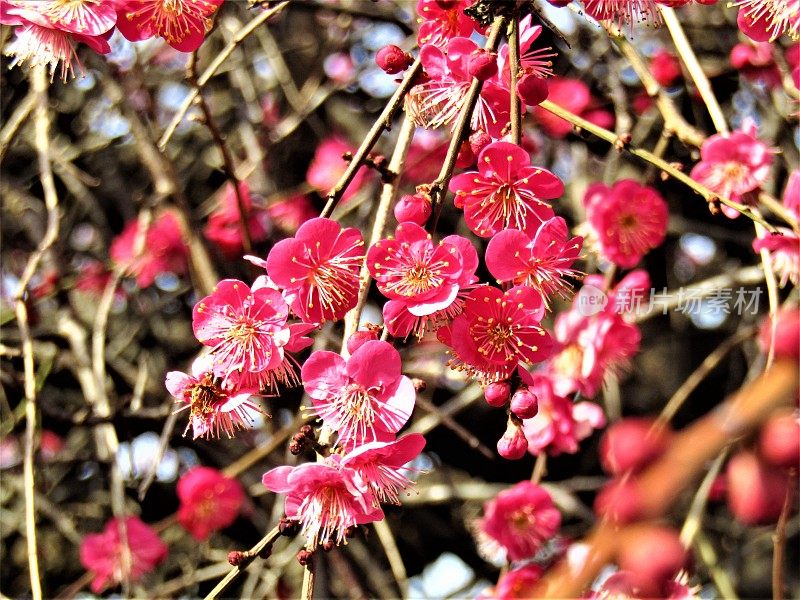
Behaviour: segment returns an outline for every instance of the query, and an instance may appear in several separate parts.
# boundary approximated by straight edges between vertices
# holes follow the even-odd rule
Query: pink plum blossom
[[[529,598],[531,589],[541,578],[544,572],[543,568],[535,564],[529,563],[521,567],[510,570],[501,575],[490,597],[497,600],[505,600],[524,599]]]
[[[319,212],[313,205],[307,196],[298,194],[283,198],[271,203],[267,208],[267,212],[270,219],[274,223],[282,230],[292,235],[294,235],[299,227],[305,222],[318,216]]]
[[[343,157],[345,153],[354,153],[356,148],[339,136],[332,136],[322,141],[317,148],[306,175],[307,182],[322,195],[326,195],[337,183],[347,168],[347,163]],[[342,195],[342,202],[348,201],[364,186],[368,172],[367,167],[361,167],[356,173],[352,181]]]
[[[479,522],[480,531],[493,540],[506,551],[508,560],[515,561],[532,558],[545,543],[554,537],[561,525],[561,516],[548,493],[541,487],[529,481],[523,481],[501,492],[493,499],[484,504],[484,515]]]
[[[578,259],[582,247],[583,237],[570,237],[566,222],[560,217],[555,217],[543,222],[532,238],[527,233],[514,229],[509,229],[499,232],[489,241],[485,256],[487,267],[499,283],[511,282],[515,285],[526,285],[535,289],[540,293],[547,304],[550,296],[555,295],[566,296],[573,286],[564,278],[580,278],[580,272],[572,268],[574,261]]]
[[[272,280],[285,290],[286,298],[294,313],[305,322],[312,323],[341,319],[347,311],[355,306],[358,292],[360,267],[364,257],[363,250],[364,243],[360,231],[354,228],[343,228],[335,221],[324,218],[314,218],[301,225],[294,237],[280,241],[271,250],[266,261],[266,267]]]
[[[320,463],[306,463],[295,467],[279,466],[264,474],[262,482],[268,489],[276,493],[286,494],[285,513],[287,517],[299,521],[304,536],[312,547],[330,541],[340,544],[344,543],[347,529],[357,525],[382,520],[384,516],[371,492],[359,479],[358,473],[353,469],[340,466],[334,456]]]
[[[402,375],[400,355],[391,344],[381,341],[368,341],[362,345],[346,360],[338,354],[328,351],[315,351],[303,365],[301,374],[306,393],[311,397],[314,410],[324,423],[338,432],[340,445],[357,444],[390,439],[408,420],[413,410],[416,397],[414,386],[410,379]]]
[[[597,239],[601,256],[623,268],[633,268],[645,254],[662,243],[665,238],[669,214],[667,204],[658,192],[633,180],[626,179],[615,182],[611,187],[598,183],[590,185],[583,199],[583,203],[586,210],[588,223]]]
[[[773,41],[784,33],[795,39],[800,38],[800,2],[796,0],[737,0],[731,4],[740,8],[737,22],[742,32],[753,40],[761,42]]]
[[[221,197],[219,207],[211,214],[204,232],[205,237],[217,246],[226,258],[238,258],[244,250],[244,245],[242,236],[241,219],[237,196],[233,184],[228,183]],[[251,242],[260,242],[266,239],[269,232],[269,218],[265,210],[261,207],[254,206],[249,187],[245,181],[240,181],[238,185],[244,211],[247,216],[247,228]]]
[[[180,503],[177,515],[178,522],[196,539],[200,541],[207,539],[213,532],[229,526],[234,522],[238,515],[245,497],[241,484],[236,480],[226,476],[216,469],[201,466],[192,468],[181,477],[177,485],[177,493]]]
[[[429,325],[436,327],[460,313],[466,289],[474,287],[478,258],[477,253],[468,239],[455,235],[449,236],[437,244],[433,242],[430,235],[420,226],[409,222],[398,224],[394,239],[383,239],[371,246],[367,255],[367,265],[380,291],[391,300],[384,305],[384,320],[391,336],[404,337],[412,333],[421,336]]]
[[[102,533],[88,535],[83,538],[80,548],[80,563],[94,575],[91,585],[92,591],[97,594],[104,590],[109,584],[118,584],[125,580],[137,582],[167,558],[168,548],[151,528],[135,516],[127,516],[122,523],[117,519],[110,519]]]
[[[740,129],[728,134],[717,134],[708,138],[701,147],[701,159],[691,171],[691,177],[721,196],[737,202],[753,202],[750,193],[758,190],[768,178],[773,159],[774,151],[757,138],[758,131],[755,123],[749,120]],[[739,212],[723,204],[722,211],[731,218],[738,218]]]
[[[164,38],[171,47],[182,52],[193,52],[203,43],[206,33],[211,29],[213,16],[224,0],[118,0],[118,13],[117,26],[123,36],[130,41],[138,41],[156,37]]]
[[[466,371],[486,384],[507,379],[520,362],[535,364],[547,359],[551,353],[552,343],[550,337],[540,324],[545,312],[544,302],[539,294],[530,287],[516,286],[505,292],[493,287],[481,286],[471,291],[465,301],[463,312],[455,318],[450,326],[438,330],[439,339],[450,347],[454,356],[453,368]]]
[[[476,26],[476,22],[464,13],[463,9],[471,4],[466,0],[454,0],[450,2],[442,2],[438,0],[419,0],[416,9],[416,14],[423,20],[419,27],[418,40],[419,47],[429,45],[444,46],[449,39],[459,36],[470,36]]]
[[[359,478],[370,490],[378,501],[400,505],[399,492],[411,486],[413,482],[403,473],[411,470],[404,466],[416,458],[425,446],[425,439],[421,434],[411,433],[389,442],[375,441],[358,446],[341,458],[341,466],[355,470]]]
[[[189,410],[190,414],[186,429],[192,428],[194,439],[218,437],[222,431],[231,438],[237,429],[246,428],[252,421],[252,413],[262,412],[260,408],[250,397],[259,393],[258,387],[235,389],[230,380],[226,382],[214,374],[213,356],[205,355],[198,358],[193,362],[190,375],[176,370],[167,374],[165,384],[171,395],[183,404],[177,411]]]
[[[597,108],[597,102],[592,96],[588,86],[583,81],[560,77],[552,77],[547,80],[548,90],[548,100],[576,114],[597,125],[608,128],[613,126],[614,122],[613,114],[603,109]],[[538,106],[532,109],[536,120],[548,136],[559,139],[564,137],[572,132],[573,127],[570,123],[548,111]]]
[[[755,252],[767,251],[771,257],[773,269],[780,277],[780,286],[784,287],[790,282],[796,287],[800,282],[800,237],[793,231],[784,227],[777,227],[777,233],[766,232],[752,241],[752,247]]]
[[[473,232],[482,237],[491,237],[504,229],[513,228],[525,231],[538,228],[542,222],[554,217],[553,211],[547,200],[560,197],[564,191],[563,183],[550,171],[531,165],[528,153],[523,148],[511,143],[502,141],[490,144],[481,151],[478,160],[478,171],[465,172],[452,178],[449,187],[456,194],[455,203],[457,207],[463,208],[466,224]]]

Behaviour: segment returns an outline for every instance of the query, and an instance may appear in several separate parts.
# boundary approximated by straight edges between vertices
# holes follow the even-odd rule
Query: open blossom
[[[555,456],[563,453],[572,454],[578,451],[580,441],[590,436],[594,430],[604,426],[606,421],[602,409],[596,404],[585,401],[574,403],[569,399],[555,391],[550,377],[546,374],[534,374],[528,384],[528,388],[538,399],[538,412],[533,418],[523,420],[523,430],[528,441],[528,451],[535,456],[543,452]]]
[[[570,237],[566,222],[560,217],[554,217],[542,223],[532,239],[527,233],[514,229],[509,229],[499,232],[490,240],[486,250],[485,261],[490,272],[500,283],[511,282],[515,285],[526,285],[535,289],[540,293],[547,304],[549,297],[555,294],[565,296],[573,286],[564,278],[580,276],[580,272],[572,268],[574,261],[578,259],[582,247],[583,237]]]
[[[796,0],[737,0],[731,4],[740,8],[739,15],[737,21],[742,32],[756,41],[764,42],[773,41],[785,32],[795,40],[800,38],[800,1]]]
[[[246,428],[252,421],[252,413],[262,412],[259,406],[251,399],[252,395],[260,393],[258,387],[246,388],[235,388],[230,381],[226,382],[214,374],[213,359],[210,355],[203,355],[193,362],[190,375],[176,370],[167,374],[165,384],[171,395],[184,405],[177,411],[189,410],[189,420],[186,427],[187,432],[192,427],[194,439],[218,437],[222,431],[231,438],[238,428]]]
[[[773,50],[773,44],[762,42],[749,42],[739,43],[732,48],[729,59],[732,67],[738,71],[742,77],[752,81],[759,82],[772,89],[780,86],[782,77],[780,71],[776,65]]]
[[[102,533],[88,535],[83,538],[80,548],[80,560],[82,565],[94,575],[90,588],[95,594],[99,593],[109,584],[118,584],[125,580],[135,583],[167,558],[168,548],[151,528],[135,516],[129,516],[124,519],[124,524],[117,519],[110,519]]]
[[[17,0],[4,0],[0,5],[0,24],[17,26],[14,39],[5,50],[6,54],[15,58],[11,65],[28,63],[30,67],[47,66],[52,79],[60,64],[60,78],[65,81],[74,74],[74,64],[82,70],[76,51],[76,44],[83,43],[102,55],[111,51],[107,40],[116,23],[116,13],[112,3],[95,0],[47,0],[36,2]]]
[[[419,0],[416,9],[416,13],[423,20],[419,27],[418,40],[419,46],[430,45],[443,46],[450,38],[462,36],[470,36],[476,26],[476,22],[464,13],[463,9],[471,4],[466,0],[455,0],[451,2],[441,2],[437,0]]]
[[[343,228],[335,221],[325,218],[314,218],[304,223],[297,231],[295,237],[280,241],[271,249],[266,262],[267,270],[274,282],[285,290],[286,297],[294,313],[305,322],[312,323],[341,319],[356,303],[358,291],[360,266],[363,259],[363,238],[359,230],[352,228]]]
[[[146,231],[142,252],[137,255],[135,246],[139,231],[139,219],[130,221],[119,235],[112,241],[109,253],[111,258],[117,265],[124,266],[129,274],[135,277],[137,285],[141,288],[149,287],[159,274],[166,273],[185,274],[188,269],[188,248],[183,240],[178,219],[174,211],[166,210],[155,219]]]
[[[449,187],[456,195],[455,200],[456,206],[463,207],[466,225],[480,237],[491,237],[504,229],[513,228],[526,231],[539,227],[540,223],[553,217],[553,210],[547,201],[563,195],[564,187],[560,179],[548,170],[531,165],[528,153],[522,148],[512,143],[501,141],[487,145],[481,152],[478,159],[478,171],[465,172],[452,178]]]
[[[341,465],[354,470],[362,484],[368,488],[379,502],[400,504],[399,497],[400,491],[409,487],[414,483],[404,474],[410,470],[404,466],[416,458],[425,446],[425,439],[421,434],[411,433],[389,442],[370,442],[359,446],[341,458]]]
[[[701,159],[691,171],[691,177],[721,196],[737,202],[747,202],[749,193],[757,191],[768,178],[774,151],[758,139],[756,124],[748,119],[740,129],[729,134],[717,134],[708,138],[701,147]],[[738,217],[739,212],[729,207],[723,205],[722,210],[730,218]]]
[[[599,21],[610,21],[615,23],[632,25],[639,22],[648,20],[658,22],[660,18],[655,0],[583,0],[586,12],[591,16]]]
[[[436,326],[460,313],[463,302],[464,289],[473,285],[476,280],[474,275],[478,265],[477,253],[469,240],[460,236],[449,236],[437,244],[433,242],[430,235],[420,226],[409,222],[398,224],[394,239],[383,239],[372,245],[367,253],[367,265],[381,292],[390,300],[384,307],[384,320],[391,336],[404,337],[412,333],[422,335],[429,324]]]
[[[306,175],[307,182],[322,195],[328,194],[337,183],[346,170],[348,164],[342,156],[346,153],[355,153],[356,148],[339,136],[331,136],[322,141],[317,148]],[[356,173],[352,181],[342,195],[341,201],[345,202],[354,196],[364,185],[368,171],[367,167],[362,166]]]
[[[493,499],[484,504],[484,516],[479,522],[480,531],[506,550],[508,560],[515,561],[532,558],[541,547],[557,533],[561,523],[561,515],[554,505],[550,496],[543,488],[529,481],[522,481],[509,489],[502,491]]]
[[[237,196],[232,183],[228,183],[220,199],[220,205],[210,216],[204,234],[207,239],[216,245],[227,258],[237,258],[244,250],[242,235],[241,218]],[[254,206],[247,183],[241,180],[238,185],[244,211],[247,216],[247,228],[251,241],[256,242],[263,241],[267,237],[269,230],[269,217],[263,208]]]
[[[534,46],[543,29],[541,25],[532,25],[532,15],[528,15],[519,21],[519,57],[520,69],[517,92],[528,105],[536,104],[547,96],[548,88],[545,79],[553,75],[551,59],[558,55],[550,47],[538,48]],[[510,89],[510,64],[508,58],[509,49],[507,44],[500,49],[501,75],[503,84]],[[522,92],[528,87],[534,88],[539,94],[538,101],[531,102],[529,95]]]
[[[493,287],[482,286],[473,290],[465,300],[463,312],[455,318],[450,326],[441,328],[438,333],[440,340],[451,347],[455,360],[452,367],[469,372],[485,383],[507,379],[520,362],[535,364],[548,358],[552,347],[550,336],[539,326],[545,310],[541,296],[530,287],[516,286],[505,292]]]
[[[800,283],[800,237],[790,229],[782,227],[777,227],[778,233],[765,232],[763,236],[753,240],[752,246],[755,251],[767,250],[772,260],[774,270],[780,277],[780,286],[785,287],[790,280],[795,287]]]
[[[607,128],[613,127],[614,115],[606,110],[597,107],[598,102],[593,98],[587,85],[579,80],[560,77],[551,77],[547,79],[548,91],[548,100],[597,125]],[[572,124],[540,107],[534,107],[533,112],[536,120],[548,136],[559,139],[568,135],[573,129]]]
[[[669,213],[667,204],[658,192],[633,180],[626,179],[615,182],[611,187],[598,183],[590,185],[583,199],[589,225],[597,238],[601,255],[622,268],[633,268],[647,252],[661,244],[665,238]]]
[[[241,484],[236,480],[226,476],[216,469],[201,466],[192,468],[181,477],[177,485],[177,493],[180,503],[177,515],[178,522],[196,539],[201,541],[207,539],[213,532],[227,527],[233,523],[238,515],[245,497]]]
[[[294,368],[284,350],[293,350],[293,330],[287,325],[288,307],[280,292],[257,281],[252,289],[243,282],[233,279],[226,279],[219,282],[212,294],[199,301],[193,309],[193,328],[196,338],[203,344],[210,347],[214,362],[214,375],[221,378],[224,382],[233,381],[235,385],[246,387],[253,385],[258,389],[264,386],[274,387],[278,382],[293,383],[297,380]]]
[[[554,329],[556,349],[547,369],[558,395],[567,396],[577,391],[589,399],[596,394],[607,374],[618,375],[628,365],[630,358],[638,352],[641,335],[639,328],[634,324],[626,321],[621,311],[636,304],[636,297],[651,284],[644,271],[633,271],[609,295],[609,302],[601,312],[589,311],[582,303],[582,296],[578,294],[570,310],[559,314],[556,318]],[[596,287],[597,279],[586,277],[586,283]]]
[[[541,578],[544,572],[543,568],[535,564],[529,563],[521,567],[507,571],[500,576],[493,592],[489,594],[488,598],[499,600],[525,599],[530,597],[530,591]]]
[[[378,440],[383,441],[389,439],[407,422],[414,408],[416,393],[412,381],[401,374],[401,360],[398,352],[391,344],[381,341],[368,341],[362,345],[346,360],[338,354],[328,351],[315,351],[302,366],[302,380],[307,394],[311,397],[314,410],[324,423],[338,432],[340,445],[357,444]]]
[[[306,463],[295,467],[285,466],[276,467],[263,475],[262,482],[272,492],[286,494],[285,515],[301,524],[303,536],[314,546],[330,541],[340,544],[345,542],[347,529],[357,525],[382,520],[384,515],[368,488],[360,481],[356,470],[339,465],[336,457],[332,457],[326,461],[319,463]]]
[[[199,48],[212,24],[212,17],[224,0],[118,0],[118,12],[117,27],[125,38],[131,41],[139,41],[158,36],[166,40],[169,45],[181,52],[191,52]]]
[[[294,235],[299,227],[305,222],[318,216],[319,213],[306,195],[293,195],[268,204],[267,211],[269,218],[282,230],[292,235]]]
[[[455,37],[448,41],[445,48],[432,45],[424,45],[420,51],[420,59],[428,80],[412,87],[406,98],[406,110],[416,125],[428,128],[437,128],[454,122],[461,111],[473,78],[469,67],[471,55],[480,51],[479,46],[467,37]],[[510,96],[507,88],[500,84],[495,75],[484,82],[471,119],[471,128],[489,133],[493,138],[499,138],[508,121]]]
[[[783,199],[784,206],[798,219],[800,219],[800,169],[796,169],[790,173],[790,174],[784,190]]]

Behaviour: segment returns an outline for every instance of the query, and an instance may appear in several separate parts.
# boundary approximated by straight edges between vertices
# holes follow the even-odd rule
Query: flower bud
[[[284,515],[279,521],[278,526],[279,532],[282,536],[291,537],[295,536],[300,530],[300,524],[298,521],[290,519]]]
[[[525,454],[528,448],[527,440],[521,427],[511,419],[509,418],[506,431],[497,443],[497,449],[499,454],[503,457],[510,460],[516,460],[522,458]]]
[[[307,566],[310,562],[314,552],[307,550],[303,549],[298,552],[296,556],[299,564],[303,566]]]
[[[508,400],[511,388],[507,382],[502,381],[492,383],[486,386],[484,390],[484,398],[489,405],[495,407],[502,407]]]
[[[492,138],[485,132],[481,130],[477,130],[470,135],[468,140],[471,148],[475,156],[479,155],[482,150],[489,144],[492,142]]]
[[[618,560],[620,568],[629,573],[635,588],[639,590],[638,597],[664,597],[663,591],[666,586],[686,565],[688,557],[687,551],[681,543],[678,532],[667,526],[649,526],[644,528],[636,528],[628,534],[620,545]]]
[[[546,0],[553,6],[561,8],[561,7],[565,7],[570,4],[571,0]]]
[[[526,73],[517,81],[517,96],[528,106],[534,106],[538,105],[548,97],[549,92],[548,85],[545,79],[532,73]]]
[[[350,354],[352,354],[365,343],[369,341],[374,341],[379,339],[378,332],[370,328],[365,330],[359,330],[355,332],[348,338],[347,345],[347,349]]]
[[[375,60],[378,66],[385,72],[390,75],[399,73],[407,69],[413,62],[413,58],[396,45],[387,45],[380,49],[376,54]]]
[[[469,143],[466,141],[461,144],[456,160],[456,166],[459,168],[466,168],[474,164],[476,157]]]
[[[619,523],[627,523],[638,519],[641,515],[642,510],[641,491],[634,479],[615,479],[604,486],[600,491],[595,499],[594,506],[595,513],[599,516],[608,518]]]
[[[240,565],[246,560],[247,556],[244,552],[240,551],[232,551],[228,553],[227,559],[230,565],[235,567]]]
[[[485,81],[495,75],[498,71],[497,62],[497,54],[483,49],[476,49],[470,55],[467,61],[467,71],[469,75],[481,81]]]
[[[760,433],[759,442],[760,455],[768,462],[775,466],[787,468],[800,468],[800,424],[795,414],[786,414],[771,418],[766,422]]]
[[[528,419],[534,417],[538,412],[538,397],[526,387],[524,387],[517,390],[511,398],[510,409],[515,415],[521,419]]]
[[[729,461],[726,473],[728,486],[728,506],[735,518],[746,525],[754,525],[767,524],[776,522],[781,512],[788,485],[788,475],[782,470],[763,463],[751,452],[740,452]]]
[[[418,393],[424,392],[427,388],[427,384],[424,379],[418,378],[412,378],[411,380],[415,390]]]
[[[602,437],[599,448],[601,465],[606,472],[612,475],[621,475],[629,471],[637,472],[663,454],[669,443],[672,433],[665,427],[654,427],[655,420],[647,418],[625,418],[611,426]]]
[[[425,224],[432,212],[432,207],[429,199],[420,194],[413,195],[404,195],[399,199],[394,208],[394,214],[398,222],[412,222],[421,226]]]

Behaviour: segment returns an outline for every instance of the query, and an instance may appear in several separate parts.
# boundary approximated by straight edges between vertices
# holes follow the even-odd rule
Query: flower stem
[[[519,76],[521,68],[520,64],[519,17],[516,13],[509,23],[507,35],[508,35],[509,54],[508,53],[510,76],[510,107],[511,139],[512,143],[519,145],[521,142],[521,103],[517,93],[517,88]]]

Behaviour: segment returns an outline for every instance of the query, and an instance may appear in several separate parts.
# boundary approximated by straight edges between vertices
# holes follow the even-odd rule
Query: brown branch
[[[231,569],[228,573],[212,590],[205,598],[205,600],[212,600],[220,595],[252,562],[259,554],[274,543],[281,534],[277,526],[271,530],[258,542],[251,548],[243,554],[243,559],[241,563]]]
[[[521,142],[521,103],[517,93],[518,82],[521,69],[520,61],[519,16],[517,12],[509,23],[507,36],[509,49],[508,57],[510,74],[510,109],[511,139],[512,143],[519,145]]]
[[[322,217],[329,217],[338,203],[359,169],[363,164],[365,159],[385,130],[389,130],[392,125],[392,120],[395,114],[403,104],[406,93],[414,85],[416,78],[422,67],[418,57],[407,71],[401,83],[388,102],[350,161],[347,168],[336,184],[327,195],[327,202],[321,214]]]
[[[661,517],[704,469],[707,462],[717,455],[733,440],[754,430],[764,422],[774,410],[783,405],[791,405],[798,388],[798,366],[794,360],[777,360],[771,369],[733,395],[710,414],[698,420],[675,436],[673,443],[661,459],[632,480],[640,490],[647,490],[639,496],[641,520],[647,520]],[[631,526],[621,527],[609,520],[602,520],[583,542],[587,551],[586,558],[582,564],[569,564],[563,560],[550,570],[539,583],[528,591],[531,598],[576,598],[590,584],[601,567],[614,560],[624,532]]]
[[[773,546],[772,580],[773,592],[773,600],[780,600],[784,597],[783,593],[784,587],[784,579],[783,572],[784,568],[787,522],[793,507],[794,490],[796,482],[796,475],[793,473],[790,478],[780,516],[776,526],[774,537]]]

